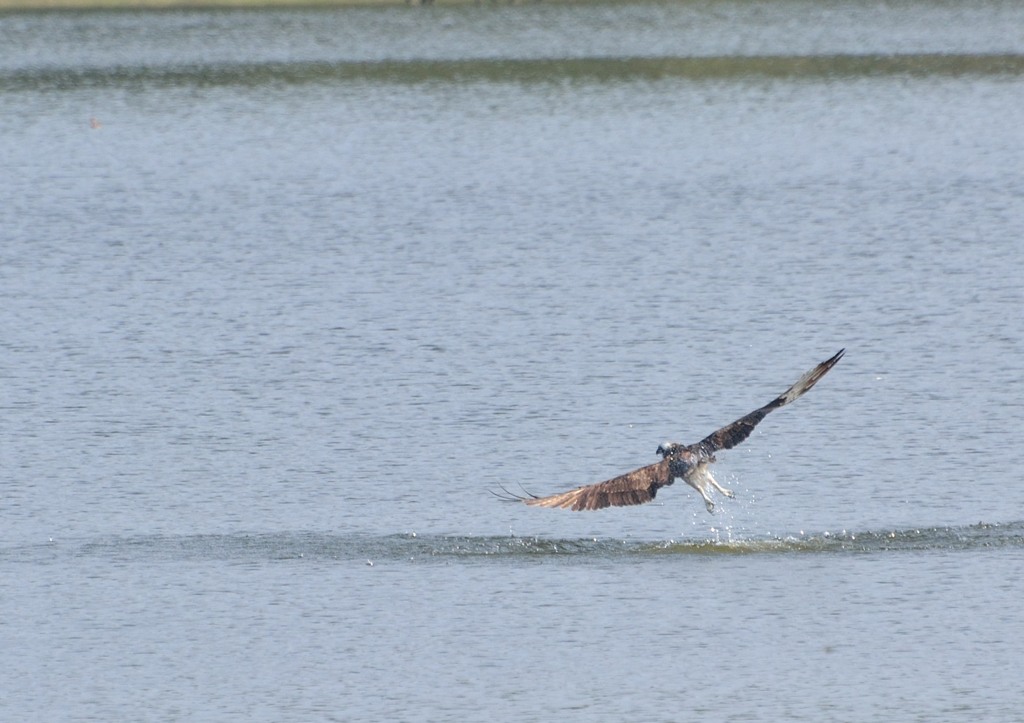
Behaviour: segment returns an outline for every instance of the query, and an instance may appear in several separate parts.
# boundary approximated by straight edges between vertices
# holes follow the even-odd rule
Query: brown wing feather
[[[756,426],[767,414],[773,407],[766,406],[752,412],[713,433],[696,445],[707,455],[712,455],[719,450],[733,448],[748,438]]]
[[[606,481],[585,486],[566,492],[545,497],[527,498],[523,500],[528,505],[541,507],[571,509],[575,511],[602,509],[611,506],[623,506],[643,504],[654,499],[659,488],[672,484],[674,480],[670,468],[670,460],[663,460],[657,463],[646,466]]]
[[[794,401],[812,388],[843,356],[845,349],[841,349],[838,353],[807,372],[784,393],[766,405],[752,412],[711,434],[696,445],[709,455],[720,449],[731,449],[748,438],[758,423],[771,411]]]

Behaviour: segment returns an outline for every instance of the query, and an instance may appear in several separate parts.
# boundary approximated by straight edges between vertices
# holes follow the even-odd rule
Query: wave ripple
[[[920,551],[975,551],[993,548],[1024,548],[1024,521],[1010,523],[855,532],[845,531],[726,539],[641,540],[600,538],[556,539],[533,537],[393,534],[378,536],[299,532],[210,535],[158,535],[102,538],[76,542],[51,541],[45,544],[0,548],[0,560],[11,562],[43,562],[82,558],[106,558],[120,562],[184,561],[267,562],[293,560],[336,561],[467,561],[549,559],[605,560],[675,556],[851,554],[884,554]]]

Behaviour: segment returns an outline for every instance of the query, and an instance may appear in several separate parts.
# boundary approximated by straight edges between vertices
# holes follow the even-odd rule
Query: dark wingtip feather
[[[497,492],[492,489],[487,490],[494,496],[503,501],[510,502],[525,502],[531,499],[538,499],[538,496],[531,493],[526,490],[520,485],[523,492],[522,495],[510,492],[504,485],[498,484],[501,493]]]

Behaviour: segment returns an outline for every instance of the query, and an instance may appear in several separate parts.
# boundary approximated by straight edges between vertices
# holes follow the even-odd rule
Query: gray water
[[[900,3],[716,2],[314,11],[0,14],[0,716],[5,720],[838,720],[1020,720],[1019,650],[1024,632],[1024,448],[1021,444],[1024,310],[1024,7],[1016,3]],[[809,395],[768,417],[743,446],[719,455],[717,477],[738,494],[709,516],[694,491],[678,483],[647,506],[576,514],[501,502],[491,491],[558,492],[648,464],[663,440],[691,442],[762,404],[842,346],[848,355]]]

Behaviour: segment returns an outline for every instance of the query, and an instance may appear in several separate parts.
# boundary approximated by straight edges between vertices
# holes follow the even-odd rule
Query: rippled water
[[[1023,703],[1015,673],[1020,638],[1024,451],[1012,440],[1022,407],[1024,144],[1019,119],[1024,50],[1020,4],[723,3],[314,11],[0,14],[0,449],[0,711],[5,719],[498,720],[1015,720]],[[808,396],[768,417],[745,445],[719,455],[717,477],[738,493],[708,516],[694,491],[678,483],[645,507],[576,514],[500,502],[490,492],[506,488],[547,494],[648,464],[664,439],[691,442],[767,401],[841,346],[848,355]]]
[[[93,557],[134,562],[180,560],[246,561],[261,563],[274,560],[317,560],[365,562],[369,567],[379,563],[447,562],[477,558],[507,558],[514,562],[524,558],[562,557],[599,560],[634,557],[640,559],[655,555],[696,554],[700,555],[826,553],[887,553],[933,551],[979,551],[989,548],[1024,548],[1024,523],[980,524],[970,526],[886,531],[801,533],[784,537],[751,536],[653,540],[584,538],[580,539],[505,536],[483,537],[404,534],[381,536],[303,532],[291,533],[247,533],[180,536],[97,537],[84,541],[56,541],[4,548],[0,553],[8,562],[59,563],[62,559]]]

